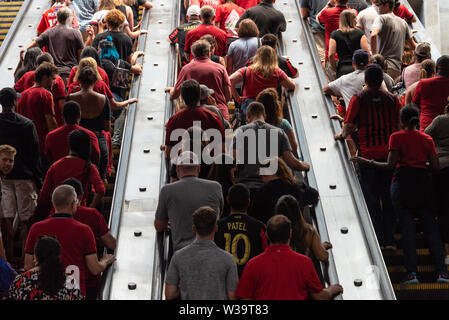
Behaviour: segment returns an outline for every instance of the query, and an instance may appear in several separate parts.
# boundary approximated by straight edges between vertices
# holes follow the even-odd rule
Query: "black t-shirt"
[[[256,6],[248,9],[243,13],[236,25],[237,29],[242,20],[249,18],[254,21],[258,28],[260,33],[260,37],[268,33],[271,33],[278,36],[280,32],[284,32],[286,29],[286,21],[284,15],[278,10],[274,8],[272,4],[268,4],[262,2]]]
[[[137,25],[138,16],[139,6],[145,5],[144,4],[148,1],[146,0],[137,0],[135,4],[131,6],[132,12],[133,10],[134,25]]]
[[[239,276],[240,277],[246,264],[250,259],[263,252],[264,249],[267,245],[267,241],[265,233],[265,225],[260,221],[245,214],[232,214],[229,216],[218,221],[218,231],[215,235],[215,242],[217,246],[232,254],[237,264]]]
[[[181,55],[181,59],[183,63],[183,65],[188,63],[187,59],[185,57],[184,51],[185,43],[185,39],[188,32],[196,28],[200,25],[201,25],[201,21],[197,20],[196,21],[192,21],[181,25],[174,29],[169,36],[169,39],[173,45],[174,44],[178,43],[179,44],[179,48]]]
[[[17,150],[14,166],[11,173],[7,177],[7,179],[16,179],[23,180],[34,179],[37,183],[41,179],[42,175],[39,163],[39,143],[36,129],[33,121],[17,113],[0,113],[0,145],[5,144],[12,146]]]
[[[348,7],[354,9],[358,11],[356,12],[359,12],[367,8],[368,7],[368,3],[364,0],[349,0],[347,4]]]
[[[363,35],[364,35],[364,31],[357,29],[351,32],[345,33],[339,30],[333,31],[330,38],[336,40],[336,48],[340,63],[345,63],[352,64],[352,56],[355,51],[361,48],[360,45],[360,41]]]
[[[130,37],[124,33],[120,31],[107,31],[97,35],[94,40],[92,46],[98,49],[99,44],[101,40],[105,39],[109,36],[111,36],[113,40],[113,43],[119,55],[119,58],[123,60],[128,61],[128,57],[133,53],[133,45],[132,41]]]
[[[279,198],[284,195],[291,195],[296,198],[301,208],[307,205],[316,205],[318,198],[318,191],[302,183],[291,185],[284,182],[280,179],[276,179],[262,186],[255,195],[255,199],[252,207],[250,211],[250,215],[265,223],[274,215],[275,206]]]

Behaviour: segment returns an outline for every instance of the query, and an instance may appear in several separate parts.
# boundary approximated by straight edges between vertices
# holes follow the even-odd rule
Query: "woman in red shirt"
[[[49,214],[51,207],[51,199],[54,189],[60,185],[68,178],[76,178],[81,181],[84,190],[86,191],[82,200],[82,205],[86,205],[89,192],[93,189],[95,193],[89,207],[95,208],[100,206],[103,197],[105,193],[105,187],[102,179],[96,167],[91,163],[90,154],[90,137],[84,130],[73,130],[69,136],[69,142],[70,150],[69,155],[55,162],[49,169],[46,175],[38,201],[38,207],[46,212],[40,211],[39,215],[45,217]]]
[[[242,68],[233,73],[230,77],[232,95],[237,104],[240,105],[244,116],[245,114],[247,105],[251,102],[256,100],[258,94],[265,89],[270,88],[276,88],[280,85],[289,90],[295,90],[295,84],[278,66],[278,58],[274,49],[268,46],[262,46],[257,51],[254,57],[254,61],[251,66]],[[236,89],[236,85],[243,82],[242,89],[243,96],[240,96]]]
[[[439,164],[435,144],[430,136],[416,129],[419,122],[419,110],[410,104],[401,109],[400,115],[401,125],[403,129],[392,134],[389,141],[389,153],[387,163],[378,162],[358,157],[352,158],[356,162],[390,170],[395,168],[391,190],[391,197],[395,211],[399,219],[402,236],[402,244],[404,252],[406,275],[402,282],[404,284],[414,284],[419,283],[416,275],[417,271],[416,240],[416,228],[413,217],[418,216],[426,234],[428,244],[435,261],[435,268],[438,274],[437,282],[449,282],[449,276],[446,271],[443,248],[437,224],[432,211],[432,193],[431,171],[439,171]],[[430,162],[430,169],[426,164]]]

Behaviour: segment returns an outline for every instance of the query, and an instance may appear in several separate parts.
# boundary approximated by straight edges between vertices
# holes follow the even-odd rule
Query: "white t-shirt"
[[[90,22],[90,24],[97,26],[99,25],[100,21],[102,21],[104,17],[110,10],[99,10],[101,11],[97,11],[93,16]],[[124,26],[123,24],[124,27],[129,26],[129,24],[125,16]]]
[[[351,73],[344,75],[332,82],[328,84],[334,93],[340,96],[342,96],[345,102],[346,108],[349,106],[350,101],[353,96],[358,94],[362,91],[365,84],[365,70],[356,70]],[[382,82],[382,87],[387,90],[385,82]]]
[[[369,44],[370,42],[370,35],[374,22],[378,15],[377,11],[375,10],[374,6],[370,6],[359,13],[357,17],[357,27],[363,30],[365,30],[364,31]]]
[[[350,101],[353,96],[361,92],[365,83],[364,70],[356,70],[348,74],[342,76],[334,81],[333,81],[328,84],[334,93],[342,96],[345,102],[346,107],[348,106]]]

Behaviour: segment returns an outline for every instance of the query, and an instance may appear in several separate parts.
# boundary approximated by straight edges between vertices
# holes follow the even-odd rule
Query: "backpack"
[[[120,59],[117,50],[114,45],[112,37],[108,36],[107,38],[100,41],[99,45],[100,53],[101,51],[100,57],[102,65],[108,73],[109,80],[109,84],[111,88],[127,89],[129,86],[129,71],[126,67],[126,63],[124,60]]]

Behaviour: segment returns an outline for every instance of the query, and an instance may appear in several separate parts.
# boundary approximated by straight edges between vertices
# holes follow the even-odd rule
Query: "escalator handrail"
[[[361,187],[355,172],[349,160],[350,156],[349,150],[343,142],[338,142],[338,148],[342,164],[350,186],[350,189],[364,233],[373,263],[378,267],[379,273],[379,283],[384,299],[391,300],[396,300],[389,276],[374,230],[365,200],[362,192]],[[315,73],[319,80],[322,89],[328,83],[321,65],[317,50],[314,50],[315,46],[315,42],[311,32],[310,27],[305,20],[301,18],[299,2],[295,0],[298,13],[310,50],[313,57]],[[334,105],[330,97],[324,97],[325,105],[329,116],[334,114]],[[341,131],[341,127],[338,121],[332,121],[333,132],[337,133]]]
[[[12,40],[16,33],[16,31],[21,23],[26,13],[30,8],[32,1],[33,0],[24,0],[19,11],[10,27],[8,32],[0,47],[0,61],[1,61],[8,50],[9,47]]]
[[[123,208],[127,174],[133,133],[136,113],[137,103],[133,103],[128,106],[128,108],[124,125],[124,129],[120,153],[119,160],[117,168],[115,185],[112,202],[109,226],[111,234],[118,240],[120,219]],[[102,278],[101,297],[102,300],[108,300],[110,294],[112,278],[112,269],[115,265],[110,265],[105,271]],[[139,94],[141,79],[141,75],[133,75],[129,94],[129,98],[137,98]],[[150,9],[144,9],[142,17],[142,23],[141,30],[147,30],[150,18]],[[137,51],[144,51],[146,41],[149,35],[145,34],[141,34],[138,39]],[[137,64],[143,64],[143,55],[137,59]]]

